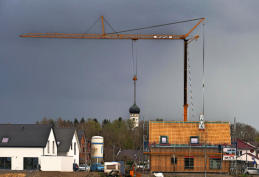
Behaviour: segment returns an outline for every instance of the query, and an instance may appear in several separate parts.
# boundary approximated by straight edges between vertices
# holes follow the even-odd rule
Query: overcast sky
[[[33,123],[45,117],[57,119],[59,117],[66,119],[82,118],[114,119],[121,116],[125,119],[129,117],[128,109],[133,103],[131,40],[113,40],[41,39],[19,38],[19,34],[33,32],[49,32],[84,33],[95,21],[99,16],[103,15],[117,31],[132,28],[148,26],[201,17],[206,17],[205,32],[205,77],[206,81],[205,96],[205,119],[211,121],[232,121],[236,115],[238,121],[253,125],[257,128],[259,124],[258,113],[259,81],[258,77],[259,67],[258,55],[259,49],[258,41],[259,19],[258,7],[259,1],[255,0],[202,0],[127,0],[8,0],[0,0],[0,123]],[[141,116],[151,120],[158,117],[170,120],[183,120],[183,41],[173,40],[140,40],[136,42],[138,64],[137,103],[141,109]],[[193,41],[189,46],[190,66],[194,108],[190,110],[189,120],[198,120],[202,107],[202,37],[197,41]],[[188,26],[169,26],[163,29],[158,28],[151,32],[160,34],[165,32],[176,33],[186,32]],[[98,23],[91,31],[91,33],[100,32],[100,26]],[[201,34],[201,28],[197,28],[194,34]]]

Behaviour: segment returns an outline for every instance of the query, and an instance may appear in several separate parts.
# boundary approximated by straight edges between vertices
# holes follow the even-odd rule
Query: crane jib
[[[124,34],[82,34],[72,34],[54,33],[28,33],[20,35],[20,37],[25,38],[62,38],[81,39],[160,39],[158,40],[164,39],[173,40],[180,39],[184,39],[185,36],[183,35],[142,35]]]

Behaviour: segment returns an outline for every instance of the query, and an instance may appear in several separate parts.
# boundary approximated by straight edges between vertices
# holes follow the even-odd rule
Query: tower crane
[[[183,104],[184,110],[184,121],[187,121],[188,111],[187,93],[188,89],[187,82],[187,73],[188,67],[187,69],[188,64],[187,55],[188,45],[192,40],[200,38],[199,37],[199,35],[195,35],[194,37],[190,37],[190,34],[206,19],[204,18],[199,18],[182,21],[179,21],[171,23],[146,27],[135,29],[124,30],[122,31],[110,33],[106,33],[105,31],[105,27],[104,23],[107,22],[103,16],[100,17],[101,20],[102,26],[102,33],[100,34],[91,34],[87,33],[85,34],[69,33],[71,34],[65,33],[25,33],[20,35],[21,38],[55,38],[76,39],[127,39],[136,40],[140,39],[165,40],[183,40],[184,42],[184,106]],[[121,34],[128,32],[133,31],[153,28],[158,27],[175,24],[189,22],[193,21],[191,22],[197,22],[187,33],[179,35],[171,34]]]

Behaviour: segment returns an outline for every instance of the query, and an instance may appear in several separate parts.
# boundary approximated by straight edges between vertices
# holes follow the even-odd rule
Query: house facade
[[[73,163],[79,164],[80,142],[79,144],[79,142],[77,133],[75,129],[73,128],[54,128],[55,136],[57,141],[58,149],[58,156],[64,156],[73,157]]]
[[[229,122],[203,122],[202,128],[200,122],[164,121],[149,121],[149,151],[143,154],[149,155],[150,163],[150,170],[153,172],[208,172],[228,173],[230,162],[223,160],[223,147],[231,146],[230,127]]]
[[[245,166],[254,167],[258,167],[259,163],[259,155],[257,149],[257,147],[247,142],[237,139],[237,162],[238,160],[239,164],[243,164]]]
[[[79,146],[77,138],[76,131],[74,130],[71,137],[67,137],[63,139],[58,139],[57,136],[63,130],[59,130],[59,132],[55,132],[55,129],[48,125],[28,124],[0,124],[0,169],[19,170],[31,170],[40,169],[43,171],[73,171],[73,162],[79,162]],[[62,149],[67,142],[76,143],[77,154],[74,154],[71,149],[65,153],[60,154],[60,148]]]
[[[80,130],[77,132],[80,145],[79,163],[80,164],[89,164],[90,162],[91,157],[90,156],[91,145],[91,141],[87,140],[86,138],[83,130]]]

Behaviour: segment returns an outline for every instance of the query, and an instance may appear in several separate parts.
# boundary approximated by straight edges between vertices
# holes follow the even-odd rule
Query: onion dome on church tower
[[[129,113],[132,114],[139,114],[140,112],[140,108],[135,104],[133,104],[129,109]]]

